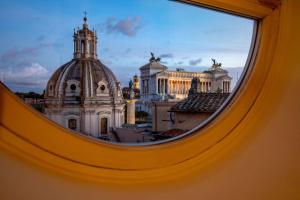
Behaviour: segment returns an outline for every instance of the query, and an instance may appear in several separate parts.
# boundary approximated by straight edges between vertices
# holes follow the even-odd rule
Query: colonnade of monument
[[[230,91],[230,82],[228,81],[224,81],[223,84],[223,88],[222,88],[224,93],[229,93]]]
[[[157,94],[188,94],[189,91],[191,87],[191,80],[170,80],[166,78],[157,78],[156,91]],[[211,90],[211,82],[209,81],[201,81],[200,84],[200,91],[198,92],[210,92]],[[228,84],[225,84],[224,87],[227,88],[223,91],[229,91],[230,86],[228,81]]]

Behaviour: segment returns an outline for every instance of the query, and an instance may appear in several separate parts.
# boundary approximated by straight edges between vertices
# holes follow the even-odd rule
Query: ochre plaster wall
[[[244,199],[300,199],[300,91],[300,66],[299,62],[300,48],[300,0],[283,0],[280,11],[279,25],[279,34],[276,39],[274,49],[266,49],[259,54],[266,56],[260,60],[271,59],[269,71],[265,77],[256,76],[250,80],[259,81],[264,80],[263,85],[259,94],[252,106],[240,123],[232,129],[230,133],[209,148],[189,159],[182,161],[180,155],[195,152],[196,147],[200,149],[212,140],[211,134],[220,133],[217,124],[207,136],[205,131],[199,136],[190,137],[178,142],[174,142],[166,145],[150,147],[145,150],[138,148],[119,148],[108,145],[80,142],[83,138],[61,133],[62,129],[55,127],[49,127],[39,134],[31,134],[40,126],[31,122],[39,121],[34,117],[24,118],[24,122],[18,121],[23,113],[12,113],[15,107],[21,104],[7,94],[7,90],[1,87],[0,100],[0,118],[1,122],[0,133],[0,199],[131,199]],[[272,11],[268,9],[247,9],[251,3],[246,3],[244,7],[237,9],[246,13],[256,13],[258,17]],[[235,4],[246,1],[238,0],[232,1],[218,0],[214,5],[235,9]],[[245,99],[233,106],[243,110],[247,103]],[[71,148],[74,140],[82,145],[82,148]],[[64,138],[64,154],[60,144],[60,137]],[[234,116],[224,116],[226,120],[234,121]],[[83,156],[85,152],[89,151],[91,146],[91,156]],[[88,167],[78,161],[95,164]],[[102,161],[110,164],[100,169]],[[245,92],[251,92],[251,87],[246,85]],[[198,141],[197,146],[192,150],[193,141]],[[107,152],[118,152],[118,154],[106,153],[106,149],[111,149]],[[227,7],[225,2],[235,2]],[[144,169],[135,172],[134,167]],[[167,154],[168,149],[172,149],[172,154]],[[54,130],[49,137],[47,132]],[[272,55],[266,53],[275,50]],[[156,166],[147,170],[147,166]],[[276,33],[269,33],[268,38]],[[50,142],[44,142],[44,137]],[[143,180],[137,180],[138,175]],[[16,119],[10,124],[12,118]],[[98,148],[103,148],[99,153]],[[31,126],[30,132],[27,126]]]
[[[174,128],[180,129],[183,130],[190,130],[196,127],[197,126],[210,116],[213,113],[201,113],[183,112],[176,112],[175,115],[175,121]]]
[[[155,131],[166,131],[170,129],[171,128],[170,117],[170,113],[168,112],[174,104],[175,105],[178,101],[176,102],[154,102],[152,108],[152,130]]]

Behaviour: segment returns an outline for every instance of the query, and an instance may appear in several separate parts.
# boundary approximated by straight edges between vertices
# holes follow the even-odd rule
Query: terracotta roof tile
[[[175,112],[206,112],[211,113],[216,111],[225,101],[228,97],[230,93],[195,93],[197,94],[188,95],[190,96],[186,99],[178,103],[171,107],[170,111]]]

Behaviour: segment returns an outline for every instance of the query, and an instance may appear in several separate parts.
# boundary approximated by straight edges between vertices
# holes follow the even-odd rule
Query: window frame
[[[170,179],[191,170],[196,166],[200,168],[210,163],[217,156],[221,157],[225,153],[220,151],[227,147],[243,133],[243,129],[251,115],[254,104],[258,99],[269,72],[275,50],[279,27],[279,7],[271,8],[257,1],[235,0],[194,0],[185,2],[253,18],[259,21],[257,34],[253,49],[253,54],[248,61],[249,67],[232,99],[226,103],[226,109],[216,117],[201,130],[201,134],[192,134],[185,138],[159,144],[140,146],[123,146],[97,141],[79,134],[74,134],[69,130],[53,122],[32,109],[19,99],[2,84],[0,85],[1,121],[1,146],[35,163],[61,173],[87,180],[92,180],[104,182],[122,182],[126,183],[152,181],[159,179]]]

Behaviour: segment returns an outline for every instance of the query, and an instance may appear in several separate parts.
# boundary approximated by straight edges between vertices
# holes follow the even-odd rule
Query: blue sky
[[[230,68],[235,79],[240,72],[246,61],[251,41],[253,26],[253,21],[251,20],[193,6],[166,0],[118,0],[114,1],[94,0],[55,0],[51,1],[29,0],[0,0],[0,7],[0,43],[0,79],[13,90],[26,91],[31,90],[41,92],[50,76],[58,67],[72,59],[73,47],[73,28],[81,27],[83,22],[83,11],[87,11],[89,29],[97,29],[98,41],[98,57],[105,64],[110,67],[124,86],[134,74],[139,74],[138,68],[147,63],[150,56],[150,52],[154,52],[156,56],[162,57],[162,63],[172,69],[179,67],[189,71],[201,71],[212,64],[210,58],[215,58],[219,62],[223,63],[224,68]]]

